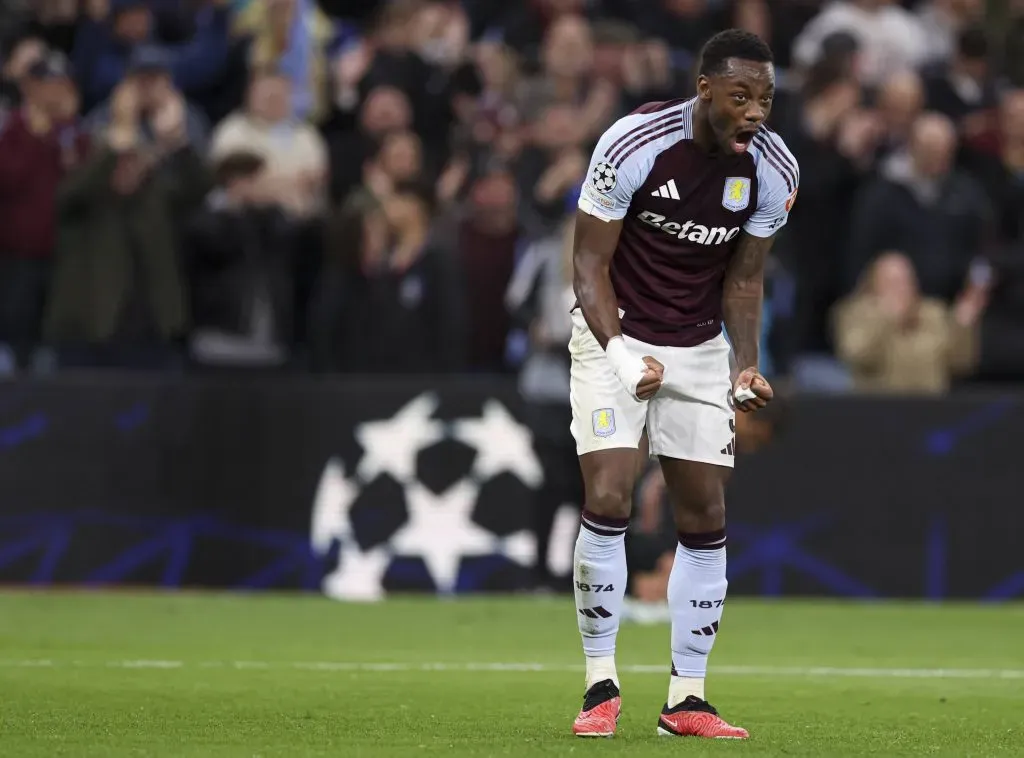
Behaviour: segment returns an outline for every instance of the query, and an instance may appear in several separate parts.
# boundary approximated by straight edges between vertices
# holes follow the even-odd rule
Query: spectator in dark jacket
[[[883,163],[880,177],[863,188],[854,206],[846,267],[846,281],[850,290],[871,260],[881,252],[895,248],[906,253],[918,274],[922,294],[948,300],[955,296],[967,274],[971,261],[981,253],[991,214],[989,204],[982,189],[974,179],[956,169],[953,165],[957,141],[955,128],[947,116],[928,114],[915,121],[908,148],[895,153]]]
[[[460,368],[460,296],[451,260],[431,239],[429,201],[417,190],[401,187],[382,204],[365,194],[357,195],[341,213],[329,241],[328,256],[311,314],[310,334],[312,367],[318,371],[357,373],[373,373],[381,365],[390,374],[449,372]],[[501,308],[500,297],[495,307]]]
[[[75,41],[74,60],[82,88],[85,107],[89,109],[106,99],[127,73],[134,48],[145,43],[156,43],[153,14],[145,0],[112,0],[109,19],[84,19]],[[186,43],[163,47],[175,85],[187,96],[210,86],[221,76],[229,54],[228,11],[220,0],[215,0],[197,13],[195,35]]]
[[[193,360],[205,366],[272,367],[285,365],[293,335],[295,229],[281,207],[274,205],[260,174],[265,170],[264,160],[255,153],[239,152],[227,155],[217,164],[218,189],[207,198],[206,207],[195,216],[186,232],[184,249],[187,256],[194,328],[191,335],[190,350]]]
[[[202,159],[188,143],[184,100],[180,93],[170,89],[151,118],[155,142],[146,145],[139,136],[142,98],[131,78],[120,85],[113,98],[111,126],[87,162],[61,182],[58,193],[58,247],[52,294],[47,308],[46,337],[61,348],[61,361],[67,365],[153,367],[174,364],[174,342],[184,334],[187,324],[184,291],[176,253],[180,224],[208,192],[209,178]]]

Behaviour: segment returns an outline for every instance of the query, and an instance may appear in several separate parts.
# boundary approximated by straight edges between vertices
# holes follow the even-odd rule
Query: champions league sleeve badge
[[[606,194],[612,191],[615,187],[617,183],[617,172],[608,162],[600,162],[592,169],[590,177],[592,185],[601,193]]]

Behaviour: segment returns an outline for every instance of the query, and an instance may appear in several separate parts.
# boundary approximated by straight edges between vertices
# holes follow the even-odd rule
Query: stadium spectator
[[[205,207],[193,218],[184,234],[193,326],[190,343],[191,358],[203,366],[274,367],[286,364],[293,337],[295,275],[295,228],[272,195],[272,185],[261,177],[266,168],[263,157],[253,151],[226,154],[216,165],[217,189],[207,197]]]
[[[63,56],[50,54],[33,64],[19,78],[25,101],[19,109],[0,115],[0,342],[9,344],[19,365],[26,365],[39,338],[40,324],[49,287],[50,269],[56,241],[55,200],[61,177],[85,156],[88,140],[77,126],[78,95]]]
[[[445,373],[461,368],[463,318],[461,311],[461,295],[451,258],[437,242],[432,229],[430,200],[416,187],[400,187],[381,203],[370,195],[355,195],[334,219],[328,237],[327,257],[311,311],[310,336],[311,364],[314,371],[371,372],[375,365],[387,365],[387,373]]]
[[[912,261],[902,253],[890,252],[882,255],[868,267],[855,293],[835,306],[836,351],[850,369],[858,390],[922,394],[938,394],[948,390],[954,378],[968,374],[977,362],[979,322],[988,300],[988,286],[984,282],[968,280],[951,309],[940,300],[921,296]]]
[[[175,341],[184,336],[188,321],[176,247],[180,226],[188,212],[199,204],[209,189],[210,179],[202,159],[189,142],[184,96],[170,87],[151,93],[141,93],[137,79],[130,77],[117,86],[112,98],[110,126],[98,140],[90,158],[62,182],[57,193],[58,242],[52,293],[47,309],[45,337],[60,348],[62,365],[73,365],[166,368],[176,363]],[[153,106],[148,122],[154,142],[150,144],[142,138],[146,106]]]
[[[507,370],[506,345],[512,319],[502,304],[521,244],[521,231],[518,219],[518,198],[513,178],[506,172],[496,171],[478,179],[471,187],[465,216],[460,220],[456,240],[456,266],[461,278],[466,307],[467,336],[466,351],[467,367],[473,370],[499,372]]]
[[[83,17],[75,40],[74,53],[75,66],[83,92],[83,100],[87,110],[106,99],[126,74],[132,62],[132,54],[139,45],[148,44],[158,45],[164,55],[175,85],[187,95],[200,91],[212,85],[222,75],[229,51],[229,38],[227,0],[205,0],[196,16],[194,37],[187,42],[171,46],[160,46],[156,39],[154,15],[149,5],[143,0],[109,0],[109,15],[105,14],[104,2],[92,3],[93,12]]]
[[[381,86],[369,91],[359,110],[357,128],[347,132],[331,134],[329,139],[331,180],[330,185],[330,196],[334,201],[342,200],[361,182],[363,165],[370,157],[376,154],[384,137],[391,132],[409,130],[412,125],[412,111],[410,101],[402,91],[390,86]]]
[[[970,153],[968,164],[985,188],[995,208],[996,226],[999,242],[1004,245],[1013,245],[1024,241],[1024,89],[1008,90],[1003,96],[999,107],[997,132],[994,152],[975,150]]]
[[[566,196],[577,191],[588,167],[588,157],[579,146],[585,138],[584,127],[580,122],[578,110],[569,104],[553,104],[544,108],[537,120],[529,127],[527,145],[518,159],[518,186],[522,201],[519,206],[522,223],[529,237],[541,237],[553,230],[563,217]]]
[[[896,151],[882,163],[879,177],[862,188],[852,211],[849,244],[845,266],[847,282],[854,282],[878,254],[887,250],[902,250],[915,267],[923,295],[949,300],[958,291],[973,259],[981,253],[991,215],[990,206],[979,184],[970,176],[954,167],[957,134],[950,119],[938,114],[926,114],[915,121],[907,148]]]
[[[618,104],[618,92],[612,83],[592,76],[594,48],[589,24],[580,15],[566,14],[549,24],[544,37],[541,53],[541,69],[539,74],[526,82],[523,96],[526,121],[538,121],[550,105],[558,105],[574,109],[573,118],[576,127],[570,131],[580,139],[596,140],[616,111]]]
[[[990,63],[990,49],[985,29],[971,26],[959,35],[956,52],[948,63],[932,68],[925,80],[927,109],[942,113],[953,119],[966,143],[984,139],[992,129],[994,112],[997,105],[997,90]]]
[[[22,100],[22,88],[31,68],[47,56],[47,47],[41,38],[31,35],[13,39],[3,51],[5,55],[0,75],[0,111],[8,110],[19,106]]]
[[[879,147],[881,152],[880,157],[902,148],[907,144],[913,125],[922,112],[925,104],[925,91],[921,76],[915,70],[905,69],[886,76],[878,89],[875,107],[882,129],[881,141]]]
[[[929,58],[929,41],[921,23],[909,12],[891,0],[842,0],[826,4],[820,14],[810,21],[794,41],[793,60],[802,67],[810,67],[821,58],[823,41],[834,32],[847,32],[855,38],[859,47],[858,70],[862,81],[869,86],[878,85],[891,71],[919,67]]]
[[[985,10],[985,0],[925,0],[917,5],[916,15],[927,39],[927,62],[945,62],[954,57],[958,48],[958,40],[965,29],[982,20]]]
[[[123,81],[130,82],[139,102],[138,138],[145,142],[151,142],[155,139],[152,122],[155,115],[169,98],[177,96],[170,68],[170,61],[165,50],[153,45],[139,45],[133,52]],[[198,108],[184,100],[185,124],[189,142],[199,151],[203,151],[208,138],[209,127],[206,118]],[[85,119],[86,128],[93,133],[102,134],[109,129],[112,118],[112,97],[92,110]]]
[[[379,200],[386,200],[400,186],[424,182],[423,155],[422,144],[418,136],[410,131],[395,131],[384,137],[377,153],[364,163],[363,180],[360,190],[371,194]]]
[[[861,109],[862,92],[859,83],[839,64],[823,62],[812,68],[803,86],[797,105],[779,125],[793,152],[801,157],[801,194],[790,218],[787,234],[790,266],[796,276],[795,304],[787,342],[789,352],[824,352],[828,342],[825,325],[828,310],[842,291],[841,276],[834,257],[821,254],[833,246],[836,238],[845,238],[848,210],[861,179],[861,171],[872,166],[875,146],[882,133],[879,119]]]
[[[278,72],[257,70],[253,74],[244,111],[236,112],[220,123],[212,137],[210,155],[215,162],[239,152],[251,152],[261,157],[265,164],[260,180],[265,183],[264,194],[296,219],[307,219],[320,212],[324,205],[328,171],[326,146],[320,134],[310,125],[292,116],[291,99],[292,80]]]
[[[247,4],[236,19],[235,32],[252,37],[250,52],[250,65],[253,70],[274,70],[289,81],[290,100],[288,116],[320,122],[328,115],[327,87],[329,67],[326,48],[333,35],[332,24],[313,0],[261,0]]]

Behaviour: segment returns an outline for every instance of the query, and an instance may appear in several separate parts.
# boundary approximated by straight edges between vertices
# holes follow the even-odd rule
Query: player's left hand
[[[745,412],[755,411],[766,406],[773,397],[774,393],[769,383],[759,372],[756,368],[750,367],[740,373],[734,384],[733,393],[736,409]],[[751,391],[755,397],[748,397]],[[742,400],[745,394],[747,398]]]

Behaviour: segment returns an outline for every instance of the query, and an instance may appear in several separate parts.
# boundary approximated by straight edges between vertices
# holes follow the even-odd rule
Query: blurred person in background
[[[923,295],[948,300],[956,295],[972,262],[981,252],[991,220],[990,205],[977,181],[953,166],[958,142],[955,127],[948,118],[939,114],[924,114],[914,123],[908,147],[894,153],[881,165],[879,177],[861,188],[853,208],[845,267],[846,282],[855,282],[878,254],[888,250],[901,250],[912,261]]]
[[[984,19],[986,0],[921,0],[916,3],[915,14],[925,34],[928,44],[928,56],[926,62],[946,63],[956,55],[961,37],[964,30]]]
[[[795,206],[789,222],[787,265],[796,277],[795,303],[786,347],[791,352],[823,352],[830,340],[825,327],[827,311],[843,291],[843,284],[835,256],[822,253],[835,247],[835,239],[845,239],[849,209],[864,172],[872,168],[875,149],[881,136],[881,124],[874,115],[862,109],[862,88],[843,63],[822,61],[811,69],[799,93],[797,105],[781,120],[780,128],[803,165],[801,202]]]
[[[13,351],[15,360],[19,365],[26,365],[40,336],[41,323],[50,282],[52,260],[56,243],[56,197],[61,178],[85,157],[89,140],[78,125],[78,94],[63,55],[52,53],[33,63],[19,79],[24,100],[20,108],[0,115],[0,344],[6,343]]]
[[[334,65],[336,111],[328,127],[331,133],[351,131],[353,116],[373,89],[384,86],[396,88],[407,96],[416,130],[426,145],[428,155],[438,155],[438,167],[446,157],[449,132],[467,103],[479,93],[479,83],[469,57],[469,23],[460,5],[422,0],[396,0],[383,6],[364,38],[351,41],[338,57]]]
[[[877,90],[873,108],[882,131],[878,147],[879,151],[878,158],[882,158],[894,151],[898,151],[907,145],[914,123],[923,112],[926,98],[923,79],[915,70],[905,69],[886,74]]]
[[[178,342],[188,327],[186,300],[177,254],[179,231],[187,215],[201,203],[212,182],[202,158],[190,143],[183,95],[170,87],[143,93],[137,79],[129,76],[117,87],[112,98],[110,127],[97,138],[90,158],[61,182],[57,195],[58,239],[53,285],[45,322],[45,338],[58,348],[60,363],[69,366],[113,366],[143,368],[171,368],[179,364]],[[152,133],[151,143],[143,138],[144,124]]]
[[[947,391],[954,379],[970,374],[977,362],[980,321],[988,301],[989,289],[986,281],[969,278],[951,308],[937,298],[924,297],[919,289],[913,263],[903,253],[887,252],[870,264],[854,294],[836,304],[834,315],[835,338],[838,355],[851,371],[857,390],[894,393],[939,394]]]
[[[387,366],[388,373],[407,374],[449,373],[461,368],[462,334],[465,322],[460,308],[462,296],[450,256],[436,242],[431,225],[431,203],[428,194],[415,187],[399,187],[382,202],[369,195],[355,195],[332,221],[325,264],[311,310],[309,327],[312,369],[319,372],[373,373],[376,366]]]
[[[537,120],[528,127],[527,145],[519,157],[517,170],[520,198],[520,217],[526,234],[532,238],[549,234],[564,217],[565,197],[572,192],[576,192],[587,169],[587,157],[580,146],[584,138],[583,126],[579,120],[579,112],[575,107],[562,103],[554,103],[541,110]]]
[[[195,35],[188,42],[176,45],[162,45],[157,42],[153,11],[144,0],[109,0],[109,2],[92,2],[75,38],[74,57],[76,72],[83,89],[83,100],[86,111],[105,100],[124,77],[131,66],[135,49],[144,43],[159,48],[176,87],[188,95],[212,86],[222,75],[230,48],[229,39],[227,0],[204,0],[195,18]]]
[[[289,100],[287,104],[287,117],[319,123],[327,117],[329,110],[327,45],[333,35],[332,22],[313,0],[258,0],[248,4],[235,19],[234,28],[237,33],[252,36],[249,54],[250,68],[254,70],[274,70],[289,82]]]
[[[943,113],[955,122],[966,146],[988,136],[994,125],[994,115],[998,100],[997,89],[990,62],[990,48],[985,29],[980,27],[969,27],[959,34],[955,53],[949,61],[933,68],[927,73],[925,78],[926,104],[929,110]]]
[[[330,198],[335,201],[341,201],[361,183],[364,164],[380,149],[381,143],[388,134],[398,131],[408,131],[412,126],[412,108],[409,99],[402,91],[390,86],[380,86],[369,91],[359,108],[357,127],[349,132],[329,135],[330,167]]]
[[[504,305],[505,294],[521,247],[521,230],[518,217],[518,196],[513,177],[505,171],[498,170],[477,178],[470,188],[467,202],[456,231],[455,260],[465,301],[467,367],[474,371],[503,372],[507,370],[506,348],[512,320]]]
[[[253,72],[244,111],[235,112],[217,126],[211,140],[210,157],[215,162],[240,152],[253,152],[264,161],[265,169],[260,175],[260,181],[264,182],[263,194],[297,220],[308,220],[322,211],[325,203],[328,168],[327,149],[323,139],[316,129],[293,115],[291,91],[293,81],[278,71],[257,69]]]
[[[517,261],[505,298],[505,303],[515,322],[529,337],[517,384],[524,400],[528,423],[533,433],[534,447],[544,472],[544,482],[534,494],[533,527],[537,545],[534,579],[538,588],[559,589],[547,563],[551,532],[557,511],[564,504],[580,505],[583,501],[582,481],[579,475],[575,447],[565,431],[572,419],[569,404],[569,358],[566,348],[572,332],[570,313],[575,297],[572,287],[572,248],[574,217],[566,219],[563,214],[563,221],[555,231],[530,244]]]
[[[271,192],[272,186],[262,175],[267,170],[264,158],[257,152],[226,153],[216,164],[217,187],[207,198],[205,206],[191,221],[185,231],[184,246],[193,324],[189,348],[193,360],[203,366],[272,368],[285,365],[293,338],[296,238],[294,225]]]
[[[425,183],[423,164],[423,153],[422,142],[413,131],[395,131],[384,137],[376,154],[366,161],[363,168],[363,183],[357,191],[367,192],[382,202],[394,193],[399,186]]]
[[[544,109],[552,105],[560,105],[573,109],[574,132],[579,140],[595,140],[612,119],[618,105],[618,92],[613,82],[595,77],[593,67],[594,49],[590,26],[585,17],[565,13],[547,27],[541,52],[541,70],[526,82],[523,95],[527,120],[539,120]]]
[[[205,150],[209,128],[206,118],[199,109],[184,99],[184,94],[176,88],[170,70],[170,63],[166,50],[150,45],[140,45],[133,51],[124,81],[130,82],[138,100],[138,139],[150,144],[155,140],[153,118],[169,100],[181,98],[184,109],[185,126],[189,143],[201,152]],[[112,124],[113,96],[89,112],[85,119],[86,129],[95,134],[105,134]]]
[[[824,4],[821,12],[806,25],[794,41],[793,59],[800,67],[809,68],[821,58],[823,40],[835,32],[846,32],[855,38],[859,48],[858,71],[863,83],[869,87],[879,85],[893,70],[914,69],[929,59],[929,40],[920,22],[915,16],[892,0],[836,0]]]
[[[984,187],[995,209],[997,235],[1000,245],[1008,246],[1024,242],[1024,88],[1007,90],[1001,97],[997,118],[997,131],[992,152],[975,148],[968,153],[967,165]]]
[[[3,55],[3,64],[0,70],[0,112],[16,108],[22,103],[22,90],[31,68],[47,56],[47,46],[41,38],[33,35],[13,37],[0,51]]]

